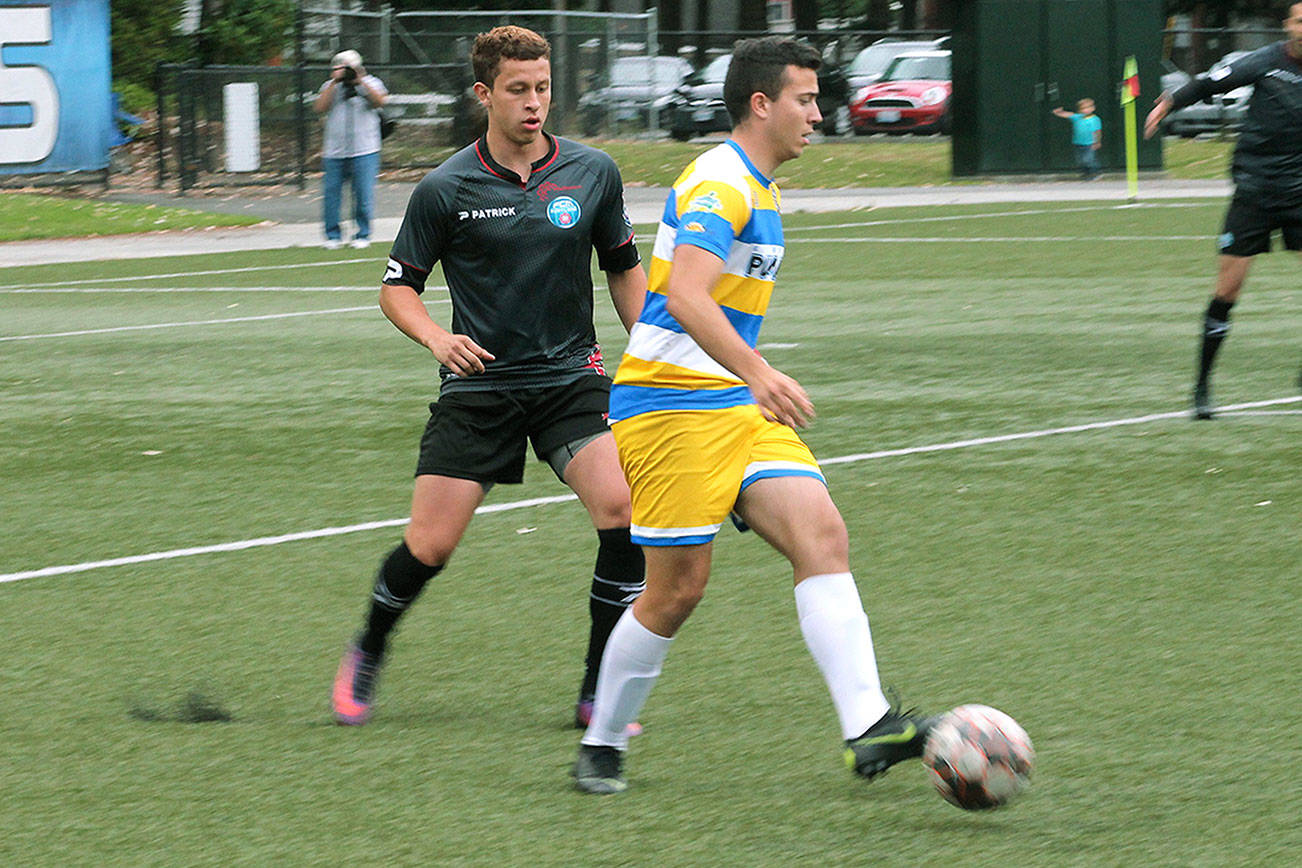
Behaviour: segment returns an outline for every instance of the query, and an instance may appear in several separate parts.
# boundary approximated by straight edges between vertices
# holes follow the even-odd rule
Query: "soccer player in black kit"
[[[1255,255],[1271,251],[1271,233],[1281,229],[1285,248],[1302,252],[1302,2],[1288,5],[1283,23],[1287,38],[1246,55],[1210,77],[1195,79],[1172,94],[1163,93],[1146,119],[1144,137],[1151,137],[1169,112],[1248,84],[1254,88],[1234,153],[1232,169],[1235,190],[1219,240],[1220,260],[1215,292],[1206,310],[1193,400],[1196,419],[1212,419],[1214,412],[1209,379],[1216,354],[1229,329],[1229,318]]]
[[[526,442],[578,496],[597,530],[599,544],[590,596],[591,626],[584,678],[575,715],[576,725],[587,726],[599,663],[612,626],[643,587],[643,557],[629,537],[629,492],[606,419],[610,386],[593,325],[592,251],[606,275],[613,304],[626,330],[632,327],[640,313],[647,283],[624,204],[621,177],[612,159],[601,151],[543,132],[550,103],[550,46],[544,38],[525,28],[506,26],[478,35],[472,51],[476,95],[488,113],[487,133],[426,176],[413,191],[382,281],[379,306],[396,327],[439,360],[442,385],[421,440],[410,520],[401,543],[385,557],[374,584],[363,630],[346,650],[333,684],[332,701],[336,721],[355,726],[370,717],[376,678],[391,630],[430,579],[442,570],[492,484],[522,482]],[[420,298],[435,262],[441,260],[453,307],[450,331],[433,322]]]

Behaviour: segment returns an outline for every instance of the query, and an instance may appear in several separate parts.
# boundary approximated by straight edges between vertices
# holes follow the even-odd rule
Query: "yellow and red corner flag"
[[[1140,93],[1137,63],[1134,56],[1128,56],[1125,62],[1120,96],[1120,100],[1124,110],[1125,143],[1128,195],[1132,203],[1137,197],[1137,130],[1135,102]]]
[[[1121,97],[1122,104],[1128,104],[1134,101],[1140,94],[1139,80],[1136,59],[1132,56],[1128,56],[1125,62],[1124,71],[1124,79]]]

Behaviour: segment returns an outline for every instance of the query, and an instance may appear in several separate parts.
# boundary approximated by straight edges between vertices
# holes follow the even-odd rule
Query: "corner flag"
[[[1139,80],[1136,59],[1132,56],[1128,56],[1125,62],[1124,71],[1124,80],[1122,89],[1121,100],[1123,105],[1132,103],[1140,94]]]
[[[1125,62],[1120,97],[1120,101],[1124,109],[1126,165],[1127,171],[1128,195],[1132,203],[1137,197],[1137,131],[1135,102],[1140,92],[1137,64],[1135,56],[1128,56]]]

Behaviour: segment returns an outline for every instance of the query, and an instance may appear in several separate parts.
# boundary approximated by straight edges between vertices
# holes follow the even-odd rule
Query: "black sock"
[[[589,601],[591,624],[587,654],[585,660],[586,670],[580,693],[581,697],[590,697],[595,693],[597,678],[602,656],[611,632],[624,611],[644,589],[644,558],[641,548],[631,542],[629,527],[598,530],[599,547]]]
[[[1199,366],[1198,383],[1207,383],[1218,349],[1230,329],[1229,316],[1234,302],[1222,300],[1214,297],[1209,304],[1204,319]]]
[[[383,656],[388,636],[398,620],[419,594],[427,582],[441,571],[443,565],[429,566],[415,558],[403,540],[383,561],[374,585],[365,627],[357,641],[358,646],[365,654]]]

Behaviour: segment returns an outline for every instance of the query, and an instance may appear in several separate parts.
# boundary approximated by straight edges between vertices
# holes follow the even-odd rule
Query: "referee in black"
[[[426,176],[413,191],[382,281],[379,306],[396,327],[439,360],[442,386],[421,440],[410,520],[401,543],[385,557],[375,581],[363,629],[346,651],[335,679],[331,702],[338,723],[364,724],[370,715],[376,679],[390,632],[424,587],[445,565],[492,484],[522,482],[526,442],[580,498],[598,532],[599,544],[591,590],[587,671],[576,711],[576,725],[587,726],[601,656],[611,628],[643,587],[643,557],[629,537],[629,492],[606,419],[610,386],[593,325],[592,251],[605,272],[614,306],[626,330],[638,320],[647,284],[625,208],[620,174],[612,159],[601,151],[543,132],[550,103],[550,45],[541,35],[520,27],[503,26],[479,35],[473,46],[474,91],[487,112],[487,133]],[[439,260],[452,298],[451,331],[433,321],[420,298],[432,269]],[[503,592],[504,600],[524,600],[526,595]]]
[[[1219,239],[1220,259],[1215,293],[1205,313],[1197,377],[1193,398],[1195,419],[1211,419],[1214,413],[1209,379],[1216,353],[1229,330],[1230,310],[1236,302],[1254,256],[1270,251],[1272,233],[1279,228],[1287,250],[1302,250],[1302,2],[1288,5],[1283,22],[1286,39],[1252,52],[1210,76],[1193,80],[1172,94],[1163,93],[1146,119],[1144,137],[1152,137],[1164,117],[1170,112],[1248,84],[1254,88],[1234,153],[1232,168],[1235,190]]]

